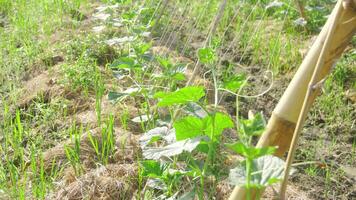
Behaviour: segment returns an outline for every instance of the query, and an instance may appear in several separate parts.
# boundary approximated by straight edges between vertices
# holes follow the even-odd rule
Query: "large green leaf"
[[[174,105],[185,104],[191,102],[197,102],[204,96],[205,96],[204,88],[202,87],[196,87],[190,86],[192,87],[186,87],[178,90],[174,92],[163,93],[161,92],[155,94],[155,98],[159,98],[160,100],[158,104],[158,106],[169,106]]]
[[[118,59],[113,62],[110,66],[112,69],[129,69],[134,68],[136,63],[134,59],[129,57],[122,57]]]
[[[202,140],[206,140],[208,138],[204,137],[199,137],[192,139],[188,139],[176,142],[172,144],[162,147],[154,147],[143,149],[143,154],[144,158],[149,159],[157,160],[163,157],[169,157],[178,155],[185,151],[190,152],[191,152],[199,145]]]
[[[174,125],[174,126],[176,133],[176,137],[178,141],[190,138],[194,138],[200,135],[203,135],[203,132],[205,128],[205,124],[204,124],[203,120],[196,117],[190,116],[189,116],[175,122]]]
[[[285,162],[281,159],[277,157],[268,155],[270,156],[264,156],[257,159],[253,160],[252,165],[252,170],[251,181],[252,187],[261,188],[266,187],[275,183],[283,178],[283,175]],[[242,165],[230,170],[229,178],[229,182],[234,185],[245,186],[246,184],[246,174],[245,161],[240,164]]]
[[[237,143],[230,144],[226,144],[227,147],[237,153],[247,158],[254,159],[264,156],[273,154],[275,152],[276,148],[277,147],[266,147],[258,148],[251,146],[247,146],[241,142],[235,142]]]
[[[139,141],[141,148],[144,148],[150,144],[157,141],[161,139],[163,139],[169,144],[170,144],[176,141],[175,137],[175,133],[174,129],[170,129],[164,126],[165,127],[157,127],[148,131],[144,135],[140,137]]]
[[[174,123],[174,127],[176,130],[176,136],[177,140],[183,140],[189,138],[193,138],[202,135],[206,135],[210,137],[210,139],[214,139],[219,136],[220,136],[224,129],[228,128],[232,128],[234,125],[232,121],[229,116],[222,113],[217,113],[214,115],[209,115],[202,119],[196,117],[190,116],[184,118]]]
[[[224,129],[234,127],[234,124],[230,117],[228,115],[221,113],[216,113],[215,115],[211,116],[205,118],[206,128],[205,133],[206,131],[206,135],[207,135],[212,139],[216,137],[220,136]]]

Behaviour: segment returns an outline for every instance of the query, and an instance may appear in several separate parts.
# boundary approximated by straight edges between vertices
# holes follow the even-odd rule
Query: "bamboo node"
[[[346,9],[350,9],[356,11],[356,0],[344,0],[343,3],[344,8]]]
[[[320,89],[324,84],[327,78],[323,78],[323,79],[313,85],[312,88],[313,90]]]

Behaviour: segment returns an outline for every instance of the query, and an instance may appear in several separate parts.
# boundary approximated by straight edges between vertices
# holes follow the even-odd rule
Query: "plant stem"
[[[247,196],[247,200],[250,200],[251,198],[251,189],[250,191],[251,185],[251,166],[252,160],[250,158],[246,158],[246,184]]]
[[[207,168],[210,163],[213,163],[214,143],[214,139],[215,121],[215,113],[212,117],[212,125],[213,127],[210,134],[210,141],[208,142],[208,146],[209,148],[207,157],[204,163],[203,169],[201,177],[201,189],[203,193],[204,191],[204,180]]]
[[[216,71],[214,67],[212,67],[212,72],[214,84],[214,107],[216,108],[218,105],[218,89],[217,80]]]
[[[199,200],[203,200],[204,198],[203,199],[204,195],[203,197],[204,191],[204,169],[201,175],[200,182],[200,189],[199,196]]]

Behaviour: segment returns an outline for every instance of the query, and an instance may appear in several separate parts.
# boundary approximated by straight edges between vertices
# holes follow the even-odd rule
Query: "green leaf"
[[[132,20],[136,15],[137,17],[137,13],[130,11],[126,12],[125,12],[121,14],[121,17],[126,20],[130,20],[128,21]]]
[[[212,139],[217,137],[221,135],[224,129],[229,128],[233,128],[234,126],[234,124],[230,117],[228,115],[221,113],[217,112],[214,116],[209,116],[205,118],[204,117],[206,124],[206,129],[205,131],[208,136]]]
[[[226,144],[227,147],[232,150],[236,153],[241,155],[245,157],[245,158],[254,159],[264,156],[273,154],[275,152],[276,148],[277,147],[266,147],[258,148],[251,146],[247,146],[241,142],[235,142],[237,143],[230,144]]]
[[[239,74],[234,76],[234,75],[230,77],[226,80],[224,82],[224,88],[233,92],[237,92],[239,90],[246,80],[246,76],[243,74]]]
[[[262,134],[265,128],[266,124],[266,122],[262,114],[259,113],[250,119],[241,119],[240,122],[240,129],[239,129],[242,134],[249,136],[258,136]]]
[[[192,87],[186,87],[178,90],[174,92],[170,92],[166,93],[159,92],[155,94],[155,98],[159,98],[161,99],[157,106],[159,106],[163,107],[164,106],[170,106],[174,105],[185,104],[191,102],[197,102],[204,96],[205,96],[204,88],[202,87],[196,87],[190,86]]]
[[[174,80],[181,81],[185,80],[185,75],[182,73],[176,73],[172,75],[172,77]]]
[[[225,144],[225,146],[229,148],[231,150],[238,154],[242,155],[246,157],[248,157],[244,155],[247,155],[247,147],[241,142],[238,142],[230,144]]]
[[[222,113],[217,113],[213,116],[208,116],[203,119],[197,118],[198,117],[189,116],[179,120],[173,124],[176,131],[176,136],[177,140],[183,140],[189,138],[193,138],[202,135],[206,134],[205,135],[209,136],[210,139],[214,139],[222,134],[223,130],[227,128],[232,128],[234,125],[230,117]]]
[[[176,133],[176,137],[178,141],[190,138],[194,138],[198,136],[203,135],[203,132],[205,128],[205,124],[204,124],[203,120],[196,117],[190,116],[189,116],[175,122],[173,126],[174,126]]]
[[[146,53],[151,47],[151,44],[149,43],[143,43],[145,44],[141,44],[135,47],[134,48],[136,53],[140,55],[142,55]]]
[[[172,143],[176,141],[175,137],[175,133],[174,129],[170,129],[164,126],[165,127],[157,127],[148,131],[140,137],[139,141],[141,148],[144,148],[152,143],[157,141],[161,139],[164,139],[168,144]]]
[[[166,69],[168,69],[172,68],[173,65],[171,64],[169,60],[161,57],[158,57],[156,58],[160,65]]]
[[[152,62],[155,58],[155,56],[151,53],[144,53],[146,54],[142,54],[141,57],[142,59],[148,62]]]
[[[141,161],[140,163],[143,169],[143,176],[148,177],[154,178],[159,177],[162,175],[164,170],[159,162],[152,160],[144,160],[146,161]]]
[[[259,158],[252,161],[252,170],[251,179],[252,187],[259,188],[263,188],[273,184],[281,180],[283,177],[284,168],[285,162],[281,159],[277,157],[268,155],[270,156],[264,156]],[[245,186],[246,184],[246,170],[245,166],[246,164],[244,160],[239,166],[235,168],[230,170],[229,178],[229,182],[234,185]],[[290,172],[293,173],[293,171]]]
[[[114,103],[122,101],[125,97],[129,96],[133,96],[141,92],[141,89],[139,88],[128,88],[128,89],[122,92],[119,92],[109,91],[108,95],[108,99],[109,101],[113,101]]]
[[[118,59],[113,62],[110,66],[111,68],[118,69],[130,69],[135,67],[135,60],[133,58],[127,57],[122,57]]]
[[[124,100],[124,97],[128,96],[128,94],[115,92],[111,91],[109,91],[108,96],[108,100],[111,101],[116,102],[120,102],[123,98]]]
[[[157,92],[154,94],[154,98],[164,98],[165,97],[167,93],[163,92]]]
[[[202,48],[198,50],[198,55],[200,62],[206,64],[214,62],[216,58],[215,57],[215,52],[210,48]]]
[[[197,146],[196,150],[197,148],[197,151],[208,154],[209,150],[209,146],[208,142],[204,141],[200,141],[202,142]]]
[[[202,140],[207,140],[207,138],[205,137],[199,137],[192,139],[188,139],[176,142],[172,144],[162,147],[154,147],[143,149],[143,154],[144,158],[149,159],[157,160],[163,157],[170,157],[178,155],[184,152],[184,151],[191,152],[199,145]]]

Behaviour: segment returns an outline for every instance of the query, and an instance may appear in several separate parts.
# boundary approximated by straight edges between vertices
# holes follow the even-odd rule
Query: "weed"
[[[63,69],[63,71],[65,76],[64,80],[64,84],[71,88],[73,90],[82,90],[86,96],[95,88],[96,78],[97,77],[92,75],[97,73],[97,67],[94,61],[82,58],[80,58],[73,64],[75,65],[65,65]]]
[[[47,177],[45,173],[43,160],[42,153],[40,150],[39,152],[35,146],[36,145],[32,145],[30,159],[31,157],[31,169],[32,177],[31,175],[32,188],[31,186],[33,196],[40,199],[44,199],[49,189],[51,188],[52,184],[52,180]],[[51,172],[50,177],[56,178],[58,174],[57,175],[58,171],[53,169]]]
[[[101,121],[102,110],[101,106],[102,102],[102,99],[105,91],[105,87],[99,70],[97,67],[95,70],[95,95],[96,99],[95,104],[97,118],[98,126],[101,127],[102,119]]]
[[[121,125],[125,131],[126,130],[128,129],[129,112],[126,108],[120,115],[120,119]]]
[[[113,115],[110,115],[109,118],[101,128],[101,132],[100,139],[99,139],[95,136],[93,136],[89,131],[88,136],[90,141],[100,162],[105,165],[106,164],[108,164],[109,159],[113,154],[115,150],[115,146],[114,127],[114,119]]]
[[[65,153],[76,175],[81,175],[83,168],[82,170],[81,161],[81,156],[80,158],[81,153],[80,144],[81,136],[83,132],[83,128],[81,126],[79,129],[73,125],[73,126],[74,127],[70,128],[69,133],[70,137],[73,142],[73,146],[67,145],[64,146]]]
[[[63,47],[65,51],[68,56],[68,60],[73,61],[80,60],[78,59],[90,60],[97,63],[99,65],[105,66],[108,63],[112,62],[116,56],[117,53],[115,49],[104,43],[101,40],[105,39],[103,38],[97,38],[97,36],[91,35],[89,34],[86,38],[81,37],[77,37],[73,39],[67,44]]]

